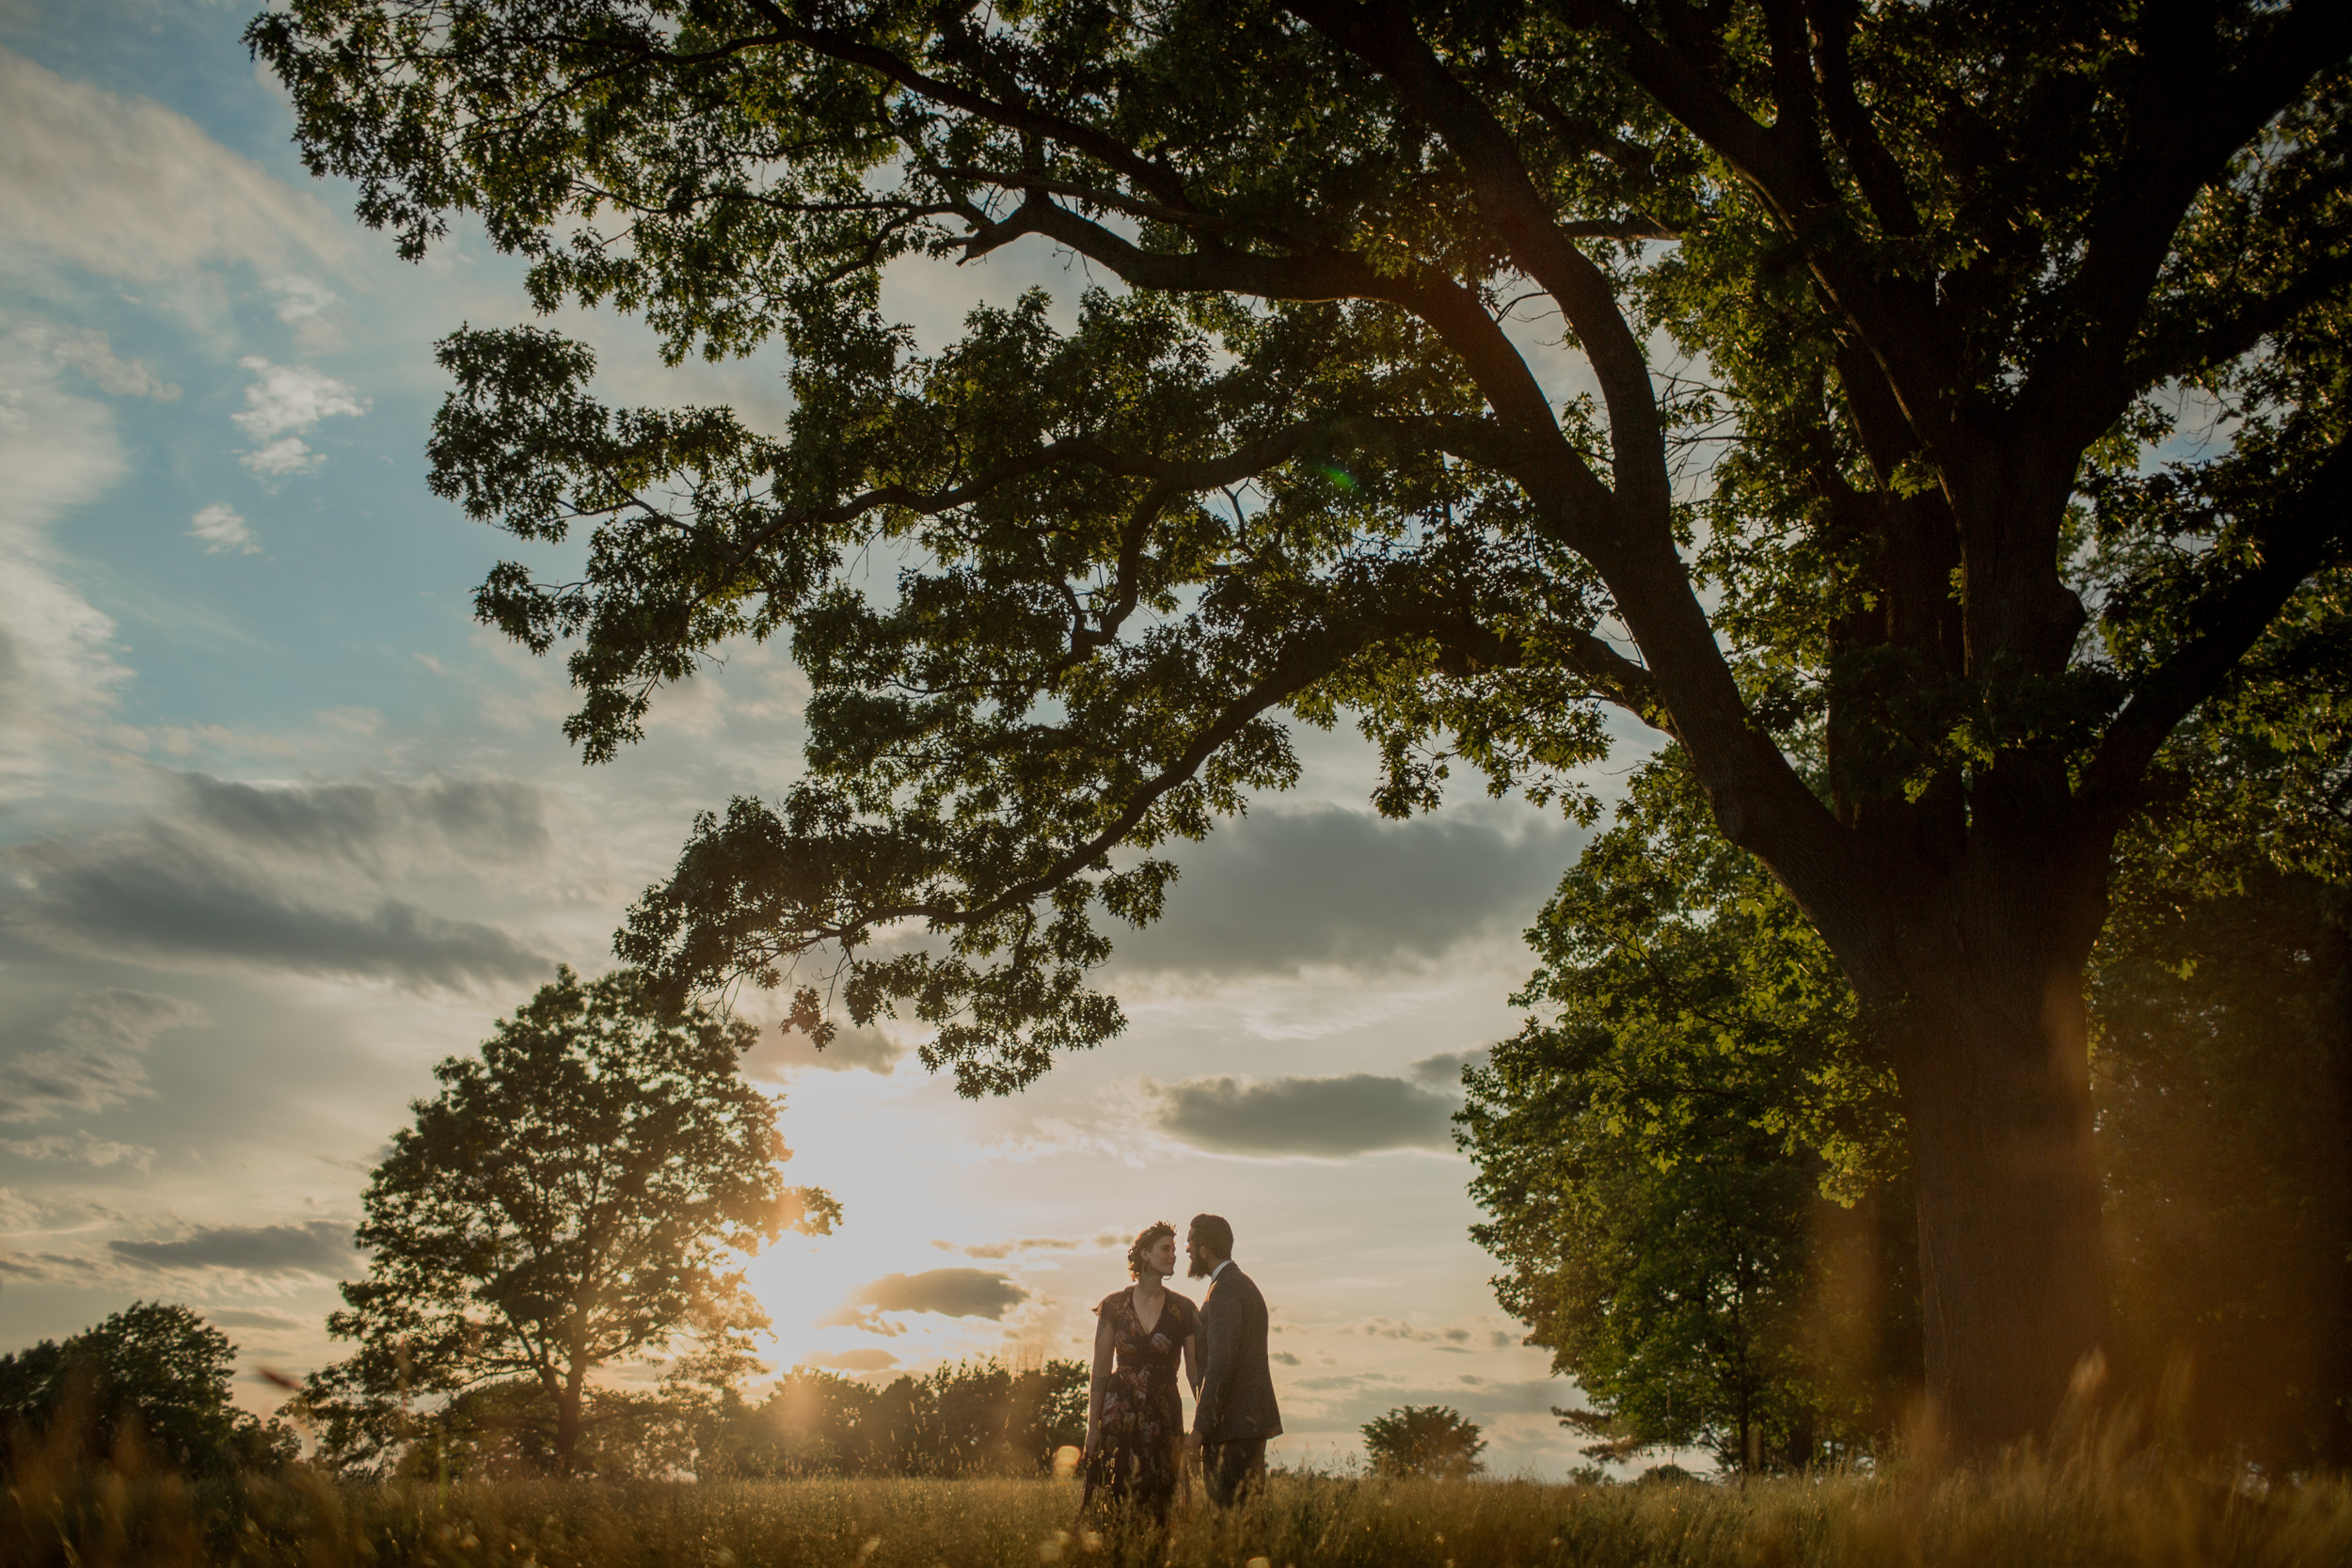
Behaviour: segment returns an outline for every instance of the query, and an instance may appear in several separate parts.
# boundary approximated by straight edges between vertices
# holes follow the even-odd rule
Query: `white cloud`
[[[194,121],[147,98],[119,94],[67,79],[20,55],[0,48],[0,207],[10,218],[0,230],[0,259],[33,267],[61,261],[154,291],[193,319],[217,320],[226,302],[218,278],[203,271],[208,262],[243,262],[278,274],[297,254],[338,265],[353,253],[346,225],[325,204],[221,145]]]
[[[192,516],[188,535],[201,542],[208,553],[238,552],[247,554],[257,553],[260,547],[245,519],[227,503],[215,502],[201,509]]]
[[[31,1200],[18,1194],[14,1189],[0,1187],[0,1235],[20,1235],[31,1232],[39,1223],[40,1212]]]
[[[322,461],[300,437],[286,436],[240,456],[241,464],[256,473],[272,478],[282,477],[310,471]]]
[[[249,469],[273,477],[309,471],[324,461],[299,437],[327,418],[362,416],[370,405],[354,386],[306,366],[277,365],[258,356],[246,356],[238,362],[257,378],[246,390],[246,410],[232,417],[232,421],[260,446],[239,459]]]
[[[79,371],[104,390],[117,395],[145,397],[163,402],[176,401],[183,394],[179,386],[166,382],[143,359],[125,359],[116,355],[105,333],[86,329],[60,335],[53,349],[55,357]]]

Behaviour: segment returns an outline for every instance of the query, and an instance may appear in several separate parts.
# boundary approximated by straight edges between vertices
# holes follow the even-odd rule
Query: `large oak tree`
[[[248,33],[294,95],[305,154],[417,256],[462,212],[531,261],[533,295],[641,311],[673,356],[787,349],[795,409],[783,439],[747,430],[725,410],[610,409],[594,399],[588,352],[537,328],[459,332],[443,350],[457,384],[434,436],[437,485],[525,540],[593,528],[584,575],[560,583],[505,564],[483,586],[481,613],[537,650],[571,639],[576,736],[594,759],[634,738],[651,698],[732,638],[786,633],[813,683],[805,773],[699,825],[674,877],[634,911],[622,950],[684,985],[832,956],[851,1018],[898,1006],[938,1028],[926,1055],[974,1092],[1014,1087],[1120,1023],[1086,974],[1109,950],[1092,919],[1155,916],[1174,872],[1157,849],[1296,777],[1287,723],[1357,717],[1384,751],[1388,812],[1434,802],[1450,757],[1581,807],[1568,773],[1606,752],[1610,707],[1674,737],[1725,837],[1769,866],[1844,967],[1899,1081],[1917,1202],[1929,1383],[1963,1437],[1988,1443],[2038,1428],[2106,1330],[2079,972],[2102,922],[2111,842],[2166,784],[2166,737],[2202,704],[2254,686],[2286,694],[2333,654],[2307,608],[2338,589],[2352,466],[2344,445],[2348,8],[2338,0],[1712,0],[916,5],[898,0],[291,0]],[[1062,247],[1106,283],[1061,330],[1041,300],[974,314],[961,341],[929,357],[879,311],[881,269],[899,259],[974,260],[1026,237]],[[1527,345],[1551,333],[1581,354],[1595,396],[1563,398]],[[2149,461],[2185,419],[2202,443]]]

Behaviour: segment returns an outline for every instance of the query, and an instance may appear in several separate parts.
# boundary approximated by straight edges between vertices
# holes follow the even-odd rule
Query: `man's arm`
[[[1194,1425],[1195,1436],[1205,1440],[1214,1431],[1235,1370],[1235,1304],[1220,1298],[1220,1293],[1213,1288],[1202,1309],[1200,1326],[1201,1362]]]

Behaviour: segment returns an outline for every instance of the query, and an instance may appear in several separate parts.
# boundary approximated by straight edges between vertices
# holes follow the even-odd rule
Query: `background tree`
[[[2241,895],[2199,902],[2101,955],[2091,984],[2104,1167],[2116,1257],[2119,1350],[2134,1383],[2159,1389],[2168,1375],[2182,1384],[2163,1395],[2179,1437],[2285,1474],[2352,1465],[2352,892],[2306,877],[2252,876]]]
[[[1031,1367],[1009,1368],[994,1360],[942,1366],[922,1376],[902,1375],[879,1387],[818,1370],[794,1369],[755,1406],[737,1398],[723,1402],[702,1433],[698,1474],[765,1479],[814,1475],[940,1476],[1039,1474],[1050,1471],[1057,1449],[1084,1443],[1088,1368],[1079,1361],[1048,1359]]]
[[[371,1258],[368,1277],[341,1287],[346,1306],[327,1320],[331,1334],[359,1342],[358,1354],[311,1376],[304,1390],[335,1464],[369,1465],[432,1430],[413,1418],[410,1402],[428,1399],[472,1433],[490,1423],[507,1445],[562,1473],[581,1465],[593,1373],[616,1359],[660,1355],[689,1335],[707,1350],[739,1348],[767,1321],[725,1256],[754,1250],[788,1229],[826,1233],[839,1209],[820,1189],[784,1187],[779,1166],[790,1157],[774,1125],[779,1102],[742,1081],[738,1059],[757,1038],[754,1025],[665,1006],[640,974],[623,969],[589,982],[564,967],[473,1056],[447,1058],[434,1069],[442,1092],[413,1104],[414,1119],[373,1175],[356,1240]]]
[[[2352,679],[2340,660],[2312,659],[2291,702],[2258,689],[2200,716],[2169,748],[2169,800],[2123,839],[2114,913],[2090,973],[2096,1095],[2114,1239],[2122,1370],[2163,1402],[2181,1437],[2282,1474],[2352,1463],[2352,779],[2335,744]]]
[[[1652,1446],[1708,1446],[1726,1468],[1802,1466],[1874,1446],[1918,1388],[1919,1353],[1899,1138],[1889,1075],[1858,1033],[1852,995],[1821,942],[1756,863],[1710,832],[1704,799],[1672,752],[1635,774],[1616,826],[1592,842],[1530,934],[1543,964],[1518,1001],[1538,1013],[1467,1078],[1459,1138],[1477,1169],[1470,1190],[1491,1216],[1472,1235],[1506,1266],[1497,1296],[1593,1402],[1562,1418],[1593,1441],[1587,1456],[1619,1459]]]
[[[1479,1427],[1449,1406],[1399,1406],[1359,1428],[1373,1473],[1381,1477],[1464,1480],[1486,1469],[1478,1455],[1486,1447]]]
[[[1927,1383],[1964,1441],[1984,1445],[2038,1428],[2108,1331],[2080,972],[2103,924],[2112,844],[2144,806],[2164,738],[2202,704],[2294,685],[2325,647],[2306,611],[2335,590],[2352,498],[2344,417],[2351,10],[2337,0],[2116,0],[2069,7],[1781,0],[950,6],[876,0],[291,0],[247,34],[290,89],[310,166],[358,182],[360,213],[419,256],[461,210],[530,261],[532,295],[643,310],[671,356],[787,347],[795,404],[787,438],[755,436],[724,410],[609,410],[593,398],[587,351],[535,329],[459,332],[442,351],[457,384],[431,444],[436,488],[528,541],[593,526],[585,571],[554,584],[508,562],[483,585],[479,612],[538,651],[573,638],[574,735],[593,760],[635,738],[652,695],[732,638],[785,632],[813,684],[805,775],[700,822],[674,877],[633,911],[623,955],[691,986],[829,955],[851,1019],[909,1007],[970,1093],[1014,1087],[1121,1023],[1086,974],[1109,950],[1092,917],[1153,918],[1175,873],[1157,850],[1298,776],[1285,723],[1358,717],[1387,760],[1382,810],[1433,805],[1451,758],[1589,810],[1563,773],[1606,752],[1605,705],[1673,736],[1725,838],[1761,860],[1836,957],[1899,1081],[1918,1231]],[[881,268],[903,255],[972,260],[1027,235],[1064,247],[1116,282],[1057,331],[1041,299],[973,315],[961,342],[928,359],[877,309]],[[1583,355],[1598,395],[1556,404],[1508,323],[1534,309]],[[2179,417],[2228,410],[2198,462],[2151,466]],[[902,568],[884,593],[856,575],[877,548]],[[933,944],[874,949],[873,933],[914,924]],[[803,987],[795,1017],[823,1038],[822,995]]]
[[[47,1340],[0,1359],[0,1426],[9,1429],[0,1458],[4,1465],[13,1442],[42,1439],[55,1450],[61,1437],[94,1459],[112,1455],[155,1461],[190,1473],[277,1468],[294,1457],[299,1441],[281,1422],[262,1421],[229,1402],[236,1347],[220,1332],[185,1306],[140,1301],[60,1343]],[[62,1421],[81,1430],[62,1434],[54,1429]]]
[[[1610,1458],[1657,1445],[1707,1444],[1729,1469],[1751,1454],[1735,1431],[1742,1410],[1761,1411],[1760,1458],[1792,1465],[1873,1445],[1889,1432],[1917,1376],[1916,1305],[1899,1218],[1900,1164],[1882,1078],[1852,1034],[1853,1001],[1781,893],[1713,833],[1672,752],[1635,776],[1614,829],[1595,841],[1531,934],[1544,963],[1521,999],[1539,1015],[1470,1079],[1461,1135],[1480,1172],[1471,1189],[1493,1217],[1476,1234],[1508,1267],[1497,1293],[1596,1406],[1563,1415]],[[2344,1328],[2352,1307],[2352,1033],[2344,972],[2352,817],[2343,763],[2279,716],[2221,708],[2178,735],[2162,762],[2173,791],[2124,841],[2112,915],[2089,972],[2099,1144],[2115,1254],[2115,1380],[2188,1445],[2282,1474],[2339,1463],[2352,1438],[2352,1369]]]

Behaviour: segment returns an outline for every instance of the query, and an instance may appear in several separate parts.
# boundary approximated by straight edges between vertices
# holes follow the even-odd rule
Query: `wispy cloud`
[[[204,1011],[186,1001],[131,990],[111,990],[80,994],[48,1032],[53,1042],[23,1050],[0,1065],[0,1121],[25,1122],[49,1119],[71,1113],[87,1115],[151,1093],[141,1057],[151,1040],[167,1031],[205,1022]]]
[[[292,274],[267,278],[264,285],[276,299],[275,312],[278,320],[294,327],[296,341],[310,348],[326,348],[339,344],[342,337],[334,323],[324,313],[339,297],[326,286],[311,278]]]
[[[137,284],[193,317],[215,320],[223,313],[223,291],[208,263],[245,262],[278,274],[295,256],[339,264],[353,253],[347,227],[326,205],[224,147],[195,122],[150,99],[117,93],[66,78],[23,56],[0,48],[0,192],[9,220],[0,230],[0,251],[26,264],[60,261],[103,277]]]
[[[168,1241],[113,1240],[107,1245],[114,1257],[147,1270],[230,1269],[261,1275],[303,1274],[330,1276],[347,1270],[356,1261],[349,1222],[319,1221],[302,1225],[200,1227],[183,1237]]]
[[[745,1070],[755,1076],[775,1076],[798,1069],[846,1071],[861,1069],[886,1076],[909,1050],[878,1027],[870,1024],[843,1028],[831,1044],[819,1050],[806,1036],[791,1029],[780,1028],[764,1031],[759,1044],[745,1057]]]
[[[85,1164],[103,1168],[119,1164],[143,1172],[149,1170],[156,1152],[151,1148],[99,1137],[86,1131],[72,1134],[48,1134],[24,1139],[0,1139],[0,1149],[29,1160]]]
[[[182,397],[182,388],[166,381],[143,360],[117,356],[106,334],[89,328],[59,333],[51,348],[55,358],[70,366],[109,393],[171,402]]]

